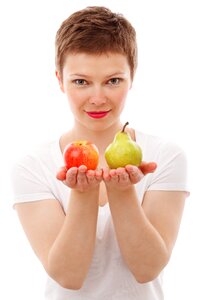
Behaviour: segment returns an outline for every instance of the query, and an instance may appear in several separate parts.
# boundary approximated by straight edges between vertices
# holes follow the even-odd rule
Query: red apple
[[[69,169],[72,167],[78,167],[82,165],[84,165],[89,169],[95,170],[97,167],[99,159],[99,152],[95,144],[92,143],[88,141],[81,140],[79,141],[75,141],[67,145],[64,150],[63,156],[66,167]]]

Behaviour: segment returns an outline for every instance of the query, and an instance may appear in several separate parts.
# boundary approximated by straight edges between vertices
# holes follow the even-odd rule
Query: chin
[[[114,126],[115,128],[116,124],[116,123],[120,123],[119,119],[115,119],[117,120],[110,120],[105,121],[105,120],[102,122],[98,122],[95,124],[90,123],[87,127],[89,129],[93,131],[100,132],[102,132],[108,130]]]
[[[100,132],[108,129],[113,126],[113,125],[117,123],[121,123],[120,120],[120,116],[117,116],[114,118],[110,116],[105,118],[99,119],[90,120],[87,118],[88,119],[78,118],[77,117],[76,121],[87,130],[87,129],[93,131]]]
[[[108,123],[106,122],[102,122],[100,123],[99,121],[99,123],[87,125],[87,128],[93,131],[97,131],[98,132],[103,131],[110,127]]]

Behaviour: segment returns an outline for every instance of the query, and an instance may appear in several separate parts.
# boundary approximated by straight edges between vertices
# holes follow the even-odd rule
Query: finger
[[[107,167],[106,167],[102,169],[102,174],[103,178],[105,181],[109,181],[111,177],[110,176],[110,169]]]
[[[110,172],[111,181],[115,183],[118,183],[119,179],[116,169],[111,169]]]
[[[103,170],[101,169],[97,169],[95,172],[95,177],[97,181],[101,181],[102,180]]]
[[[152,173],[156,170],[157,166],[158,165],[154,162],[153,162],[145,163],[147,162],[142,162],[140,166],[139,167],[139,168],[145,176],[146,174],[151,173]]]
[[[88,170],[86,174],[88,183],[91,184],[95,182],[96,180],[95,176],[95,172],[92,170]]]
[[[130,180],[129,175],[125,168],[119,168],[118,167],[117,172],[119,179],[119,181],[123,183],[128,182]]]
[[[78,167],[78,169],[81,173],[85,173],[87,171],[87,167],[84,165],[82,165]]]
[[[73,167],[69,169],[66,176],[66,180],[65,181],[68,186],[71,187],[75,186],[77,182],[77,175],[78,171],[77,167]]]
[[[134,183],[134,184],[140,181],[144,176],[144,175],[140,169],[135,166],[131,165],[129,165],[125,167],[129,175],[129,177],[132,183]]]
[[[87,183],[87,176],[86,178],[87,167],[83,165],[82,165],[78,168],[77,181],[78,183],[82,185],[88,184]]]
[[[64,167],[61,167],[58,171],[56,175],[56,178],[61,181],[65,180],[66,178],[67,169],[66,166],[62,166]]]

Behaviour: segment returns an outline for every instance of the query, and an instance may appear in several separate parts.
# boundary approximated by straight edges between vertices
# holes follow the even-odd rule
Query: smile
[[[109,111],[92,111],[88,112],[86,111],[87,114],[92,118],[98,119],[103,118],[107,116],[111,110],[107,110]]]

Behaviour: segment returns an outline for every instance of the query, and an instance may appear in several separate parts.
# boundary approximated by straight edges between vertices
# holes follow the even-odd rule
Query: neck
[[[116,133],[122,129],[123,125],[119,119],[118,121],[110,125],[109,127],[100,129],[92,129],[84,127],[83,125],[79,123],[75,123],[73,127],[70,132],[70,136],[73,137],[73,140],[88,140],[94,143],[98,148],[100,152],[104,152],[106,148],[113,140]]]
[[[62,153],[64,149],[67,144],[73,141],[78,140],[86,140],[90,141],[95,144],[98,148],[100,154],[104,154],[105,150],[109,144],[113,142],[115,135],[117,132],[122,130],[124,124],[119,120],[117,121],[106,128],[96,129],[90,129],[75,121],[75,122],[72,128],[66,133],[61,136],[60,141],[60,145],[61,151]],[[135,140],[135,135],[134,130],[131,129],[126,127],[126,131],[130,134],[132,139]]]

